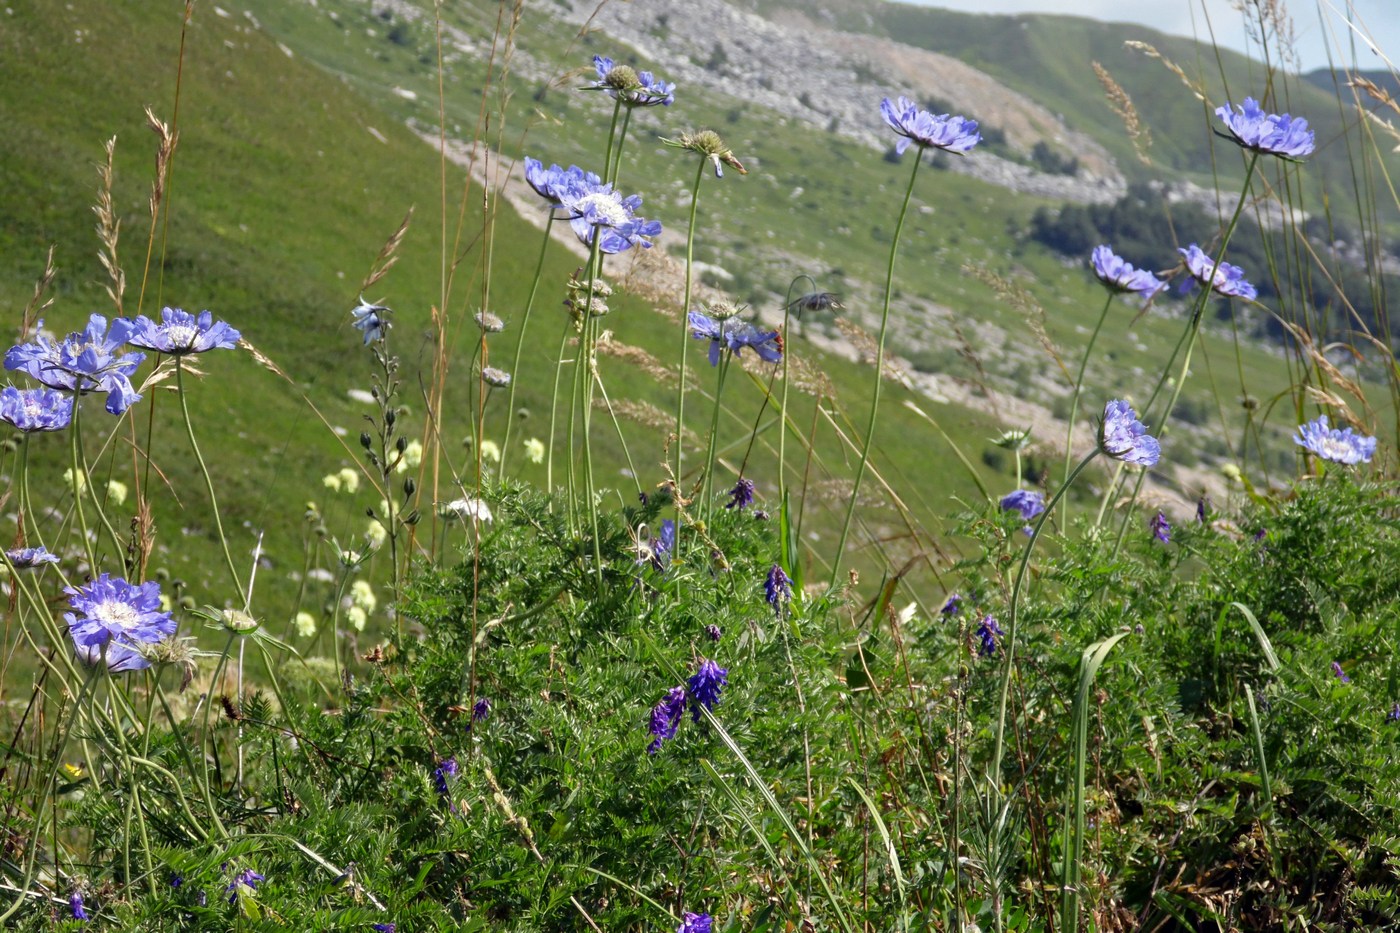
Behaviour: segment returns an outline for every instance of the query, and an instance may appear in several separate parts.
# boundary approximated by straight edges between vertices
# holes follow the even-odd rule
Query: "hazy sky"
[[[1219,44],[1244,52],[1247,42],[1243,17],[1228,0],[900,0],[916,4],[979,13],[1054,13],[1076,15],[1105,21],[1141,23],[1171,34],[1210,40],[1212,33]],[[1351,20],[1366,31],[1391,61],[1400,63],[1400,0],[1285,0],[1285,7],[1293,21],[1296,44],[1304,71],[1327,66],[1327,48],[1333,49],[1333,61],[1338,65],[1351,63],[1350,40],[1354,35],[1345,24],[1349,9]],[[1356,63],[1363,69],[1386,68],[1385,61],[1356,40]]]

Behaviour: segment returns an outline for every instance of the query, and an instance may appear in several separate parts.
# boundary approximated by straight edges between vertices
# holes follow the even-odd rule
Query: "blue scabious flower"
[[[712,933],[712,917],[707,913],[695,913],[687,911],[682,914],[682,922],[675,933]]]
[[[652,245],[649,238],[661,234],[662,226],[659,221],[648,221],[635,214],[643,202],[639,194],[622,197],[611,184],[583,182],[571,185],[559,192],[561,207],[569,212],[571,227],[582,244],[591,246],[596,235],[601,251],[606,254],[620,253],[636,245],[648,248]]]
[[[989,658],[995,655],[997,648],[996,637],[1004,635],[995,618],[990,615],[985,615],[974,633],[980,638],[981,642],[979,649],[981,656]]]
[[[647,749],[648,755],[654,755],[660,750],[662,743],[675,737],[686,705],[686,690],[682,687],[678,686],[670,689],[665,696],[650,712],[648,730],[653,738]]]
[[[1166,283],[1149,271],[1136,269],[1129,263],[1117,255],[1106,245],[1100,245],[1094,249],[1091,255],[1091,263],[1096,277],[1110,290],[1119,293],[1136,293],[1146,301],[1166,287]]]
[[[954,593],[949,596],[940,610],[940,614],[947,616],[956,616],[960,611],[962,602],[962,598],[958,593]]]
[[[64,589],[75,612],[65,614],[71,635],[84,660],[93,661],[100,657],[102,647],[106,645],[109,668],[116,671],[115,663],[122,663],[122,670],[143,669],[150,663],[140,656],[139,646],[157,642],[176,633],[176,623],[170,613],[161,611],[159,585],[152,580],[136,586],[104,573],[84,587]]]
[[[1376,438],[1357,434],[1349,427],[1341,429],[1329,428],[1327,415],[1323,414],[1313,421],[1299,426],[1298,433],[1293,439],[1295,443],[1324,460],[1349,465],[1370,461],[1378,444]]]
[[[385,316],[392,312],[388,307],[367,302],[361,294],[358,306],[352,309],[352,325],[364,333],[364,345],[368,346],[371,342],[383,339],[392,325]]]
[[[791,580],[779,564],[773,564],[766,578],[764,586],[766,600],[774,609],[776,614],[780,616],[783,608],[792,598]]]
[[[1239,267],[1224,261],[1218,263],[1193,243],[1189,247],[1178,249],[1192,278],[1185,283],[1185,290],[1189,291],[1197,285],[1209,287],[1222,296],[1253,300],[1257,298],[1257,289],[1245,279],[1243,270]]]
[[[85,909],[84,900],[82,895],[79,891],[75,890],[71,894],[69,900],[69,907],[72,918],[77,920],[84,921],[91,919]]]
[[[258,883],[266,880],[265,876],[250,869],[245,869],[241,872],[237,873],[225,888],[228,904],[236,905],[240,896],[250,896],[254,894]]]
[[[59,562],[59,557],[40,545],[40,547],[15,549],[6,551],[6,555],[13,566],[17,569],[31,569],[47,564]]]
[[[721,668],[714,662],[708,659],[702,659],[696,673],[688,679],[688,694],[693,722],[699,723],[701,716],[701,707],[711,711],[720,698],[721,691],[727,684],[727,669]]]
[[[1262,110],[1254,99],[1246,97],[1238,114],[1228,100],[1215,111],[1225,125],[1231,138],[1241,147],[1258,153],[1269,154],[1296,161],[1311,154],[1315,147],[1315,135],[1304,118],[1293,119],[1289,114],[1271,114]]]
[[[6,385],[0,392],[0,419],[25,433],[62,430],[70,424],[73,407],[73,398],[52,388],[22,389]]]
[[[598,186],[602,184],[601,178],[594,173],[586,171],[572,164],[565,170],[553,163],[547,170],[539,160],[527,156],[524,160],[524,168],[525,179],[532,189],[554,207],[561,206],[564,194],[573,188]]]
[[[1163,543],[1170,543],[1171,526],[1163,512],[1160,511],[1150,520],[1149,527],[1155,538]]]
[[[1107,404],[1099,432],[1099,449],[1111,458],[1125,462],[1149,467],[1154,466],[1160,458],[1160,443],[1147,433],[1145,425],[1137,419],[1136,413],[1126,401],[1114,400]]]
[[[1018,511],[1024,520],[1029,521],[1042,513],[1046,507],[1043,494],[1038,491],[1028,490],[1016,490],[1001,498],[999,504],[1001,509],[1005,511]]]
[[[895,102],[886,97],[881,104],[881,112],[885,121],[901,138],[896,145],[896,152],[902,155],[912,142],[923,148],[935,148],[957,154],[966,154],[982,140],[978,131],[978,123],[960,116],[934,115],[917,107],[912,101],[900,95]]]
[[[121,354],[117,352],[127,341],[135,325],[131,321],[120,318],[113,320],[110,326],[102,314],[92,314],[85,331],[71,333],[62,341],[57,343],[42,334],[43,320],[38,322],[38,334],[33,342],[12,347],[4,356],[5,369],[23,372],[48,387],[81,394],[99,391],[107,392],[106,410],[112,414],[120,414],[141,398],[130,381],[146,355],[137,352]]]
[[[722,350],[727,349],[736,356],[746,347],[751,348],[762,359],[768,362],[779,362],[782,358],[782,342],[778,331],[763,331],[752,325],[732,317],[716,320],[698,311],[689,311],[688,318],[693,338],[710,340],[708,359],[712,366],[718,365]]]
[[[584,89],[606,91],[612,99],[620,100],[627,107],[646,106],[670,106],[674,101],[674,84],[659,80],[649,71],[638,72],[629,66],[616,63],[609,57],[594,55],[593,63],[599,80]]]
[[[162,322],[158,324],[142,314],[135,319],[134,328],[128,342],[135,346],[171,355],[200,353],[219,348],[235,349],[241,334],[223,321],[214,321],[211,312],[204,310],[196,316],[177,308],[166,307],[162,311]]]
[[[724,508],[742,510],[751,505],[754,500],[755,483],[747,478],[740,477],[730,492],[730,500]]]

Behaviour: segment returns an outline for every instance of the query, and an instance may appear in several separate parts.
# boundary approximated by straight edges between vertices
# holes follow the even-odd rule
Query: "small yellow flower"
[[[76,763],[63,763],[62,770],[66,778],[71,781],[76,781],[84,777],[85,772],[81,765]]]
[[[79,470],[76,483],[77,491],[80,494],[86,490],[87,484],[87,477],[85,471]],[[74,486],[74,475],[72,467],[64,471],[64,481],[67,486],[71,488]]]
[[[357,631],[364,631],[368,617],[366,612],[358,606],[351,606],[346,612],[346,622]]]
[[[387,532],[383,525],[376,519],[370,519],[367,525],[365,535],[372,547],[376,548],[382,545],[387,538]]]
[[[338,477],[340,481],[340,489],[349,494],[353,494],[358,490],[360,482],[360,475],[358,471],[348,467],[341,469],[338,473]]]
[[[339,474],[329,474],[323,477],[323,485],[327,488],[333,491],[340,491],[341,487],[341,482]]]
[[[123,505],[128,496],[128,487],[123,483],[116,480],[109,480],[108,485],[108,497],[111,502],[118,506]]]
[[[298,636],[304,638],[308,638],[312,636],[316,633],[317,627],[316,619],[309,612],[301,611],[295,615],[293,622],[294,628]]]
[[[481,453],[483,461],[499,462],[501,458],[501,453],[499,445],[495,442],[490,440],[484,440],[481,445]]]
[[[525,441],[524,444],[527,458],[533,463],[542,463],[545,457],[546,451],[545,445],[540,439],[532,437]]]
[[[350,597],[353,605],[358,606],[367,613],[371,613],[377,608],[377,599],[370,584],[363,579],[352,582],[350,590]]]

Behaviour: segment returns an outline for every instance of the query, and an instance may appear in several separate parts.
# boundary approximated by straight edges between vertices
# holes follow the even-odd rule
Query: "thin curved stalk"
[[[693,285],[693,259],[699,191],[707,163],[703,158],[699,164],[691,192],[691,201],[686,246],[685,270],[683,300],[681,311],[682,337],[680,360],[680,377],[677,397],[676,420],[676,446],[674,480],[677,485],[676,496],[679,500],[683,473],[684,423],[684,402],[687,385],[687,357],[689,344],[692,338],[689,329],[688,317]]]
[[[510,449],[511,430],[514,423],[516,389],[520,382],[519,373],[520,362],[530,318],[540,281],[555,218],[554,210],[551,210],[545,228],[543,240],[525,309],[522,315],[511,371],[511,379],[507,401],[507,415],[501,448],[501,455],[497,478],[498,482],[503,482]]]
[[[221,546],[236,593],[242,594],[245,589],[232,558],[223,526],[214,485],[194,433],[193,424],[189,411],[183,379],[183,368],[181,359],[178,355],[175,359],[176,367],[177,393],[188,438],[205,483],[216,528]]]

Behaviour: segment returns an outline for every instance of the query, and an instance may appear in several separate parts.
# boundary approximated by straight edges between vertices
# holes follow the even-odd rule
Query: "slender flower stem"
[[[563,327],[556,357],[556,369],[551,400],[549,438],[546,461],[546,490],[552,494],[554,489],[553,476],[554,455],[557,426],[558,399],[564,364],[564,355],[567,348],[568,335],[571,329],[571,322],[566,321]],[[570,519],[572,531],[572,508],[570,508]]]
[[[220,542],[236,593],[243,594],[244,586],[233,561],[222,523],[214,485],[196,439],[188,406],[186,393],[183,381],[183,368],[181,359],[178,355],[175,359],[176,365],[177,393],[188,438],[208,491],[212,513]]]
[[[70,426],[71,485],[74,497],[74,505],[78,519],[80,532],[91,573],[97,573],[98,562],[96,557],[95,544],[91,539],[85,510],[82,501],[82,495],[87,478],[82,450],[81,439],[80,397],[75,395],[73,402],[73,414]]]
[[[793,350],[789,327],[793,300],[792,291],[797,282],[804,279],[809,282],[815,291],[816,281],[805,273],[794,278],[790,284],[785,297],[783,328],[781,332],[784,343],[782,366],[782,387],[779,406],[778,470],[779,502],[786,502],[785,451],[789,380],[789,357]]]
[[[721,353],[718,369],[711,428],[708,443],[706,461],[701,500],[703,513],[707,518],[713,513],[711,498],[713,494],[712,474],[714,469],[715,455],[721,410],[722,393],[727,373],[733,354],[727,351]]]
[[[1064,475],[1067,481],[1071,468],[1074,430],[1084,377],[1092,352],[1115,296],[1110,292],[1097,323],[1088,342],[1075,380],[1066,434],[1064,468]]]
[[[1008,624],[1002,641],[1005,657],[1005,662],[999,696],[993,755],[989,778],[993,788],[999,787],[1004,745],[1004,737],[1011,678],[1014,670],[1014,660],[1019,618],[1019,601],[1031,555],[1043,527],[1053,513],[1057,505],[1076,479],[1101,452],[1096,446],[1072,471],[1050,500],[1034,526],[1031,538],[1024,548],[1014,581],[1010,599]]]
[[[503,482],[510,449],[511,430],[514,420],[516,390],[520,382],[519,369],[529,321],[539,285],[555,217],[551,209],[546,225],[543,239],[528,299],[520,323],[511,371],[511,379],[507,400],[507,416],[503,436],[497,480]]]
[[[687,383],[687,357],[689,344],[692,338],[689,329],[688,316],[690,308],[693,280],[693,260],[699,190],[707,162],[703,158],[699,164],[692,188],[686,249],[684,288],[681,312],[682,334],[680,361],[680,377],[677,397],[676,420],[676,446],[674,478],[677,485],[676,496],[679,501],[683,472],[684,422],[684,402]]]
[[[923,151],[918,149],[901,207],[889,255],[880,329],[878,337],[873,391],[870,411],[862,444],[861,455],[837,546],[833,557],[829,588],[835,587],[861,486],[867,466],[870,449],[872,445],[883,381],[883,364],[890,309],[891,305],[896,257],[916,178],[923,159]]]
[[[591,419],[593,388],[596,377],[595,351],[598,329],[598,318],[594,312],[594,291],[601,265],[601,231],[595,228],[589,261],[588,295],[581,342],[579,377],[584,383],[581,414],[586,505],[590,521],[593,555],[599,598],[603,592],[603,570],[591,442]]]

